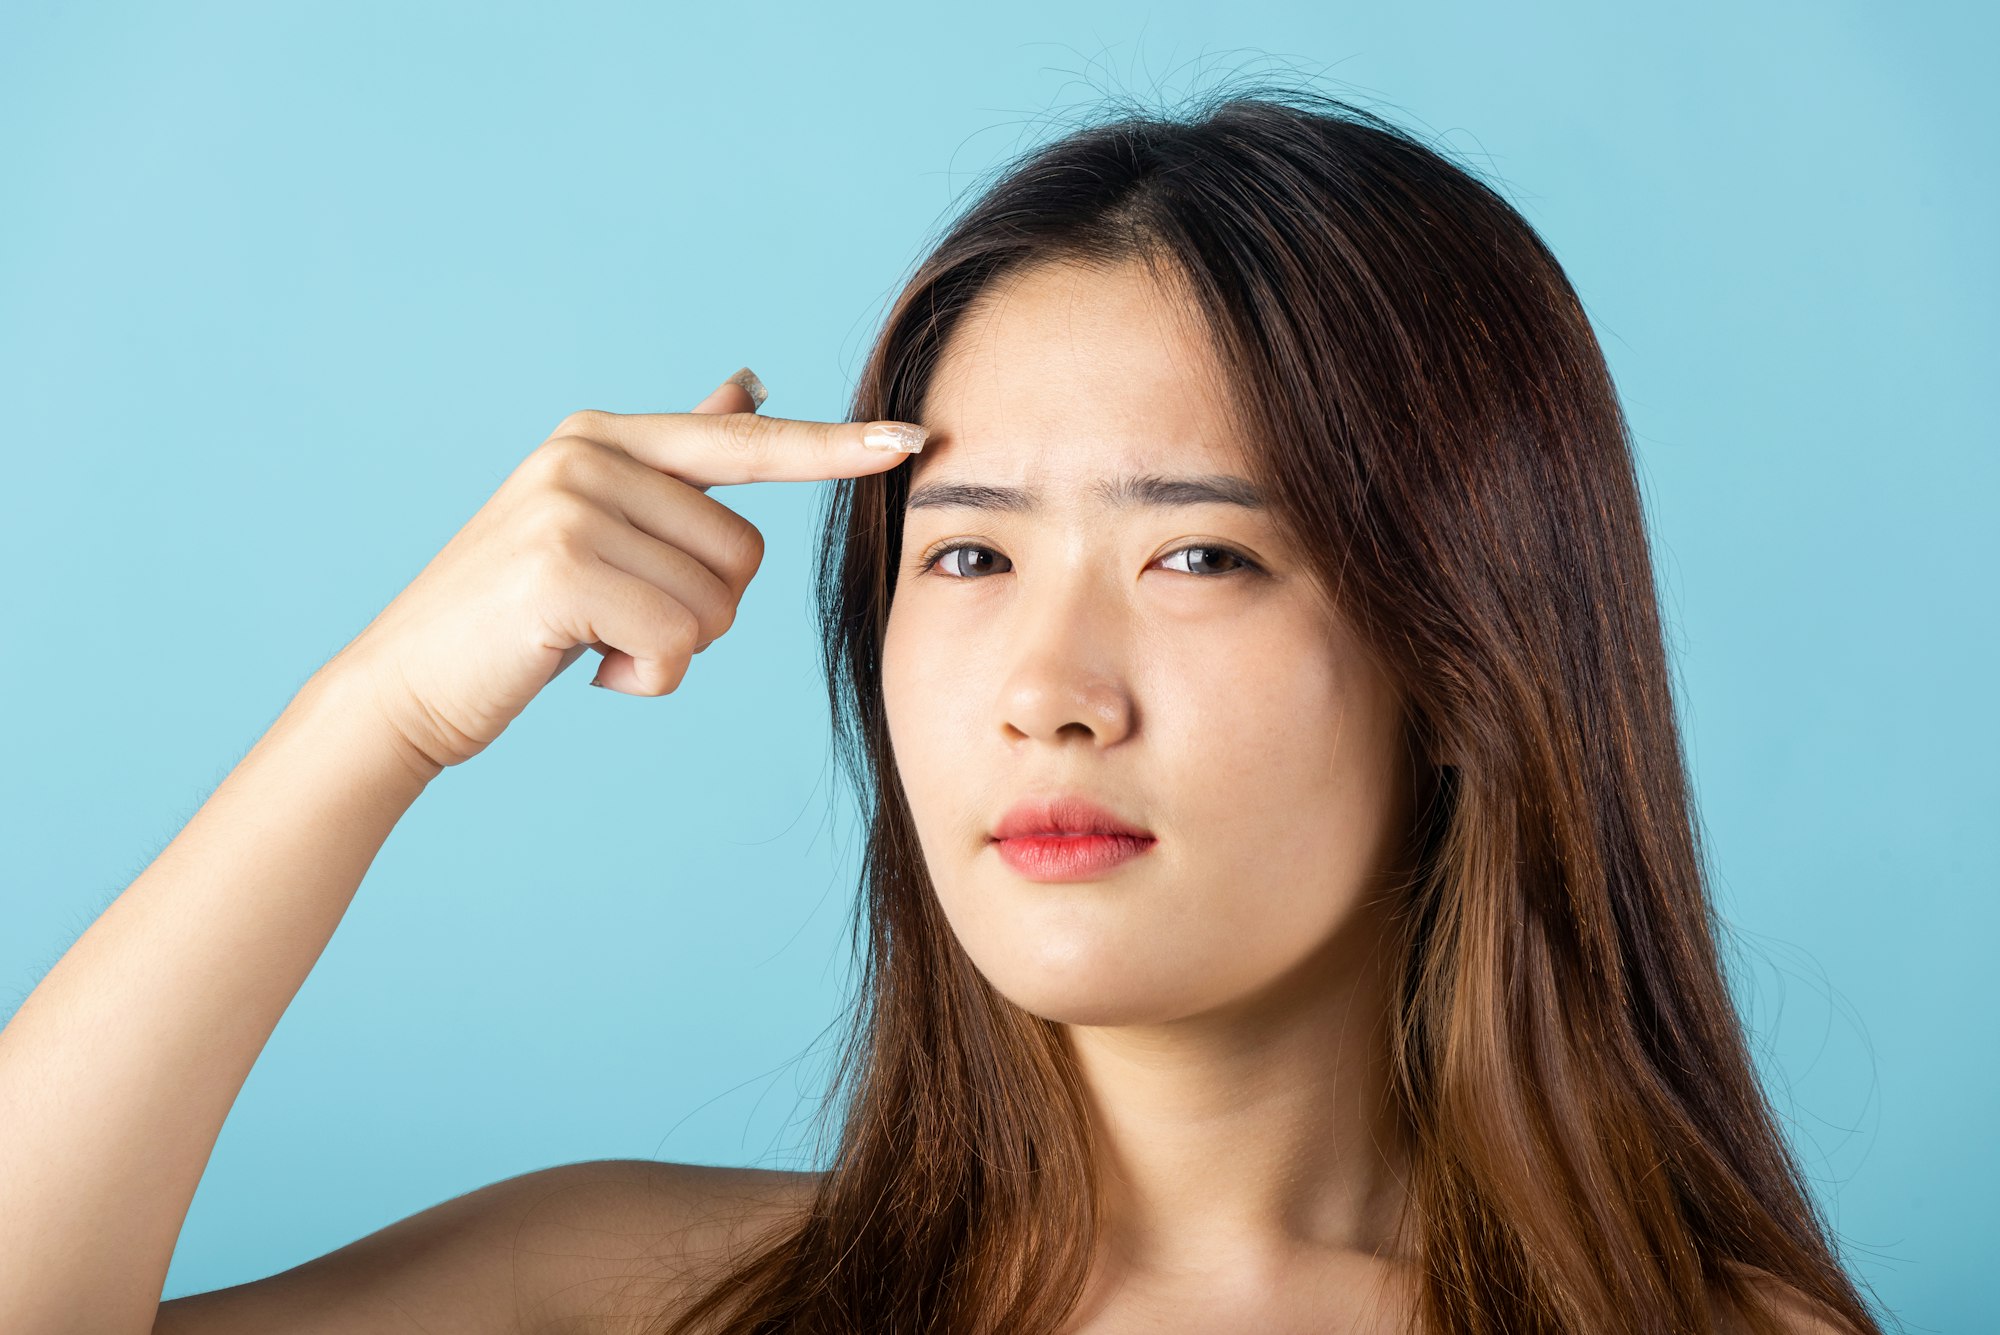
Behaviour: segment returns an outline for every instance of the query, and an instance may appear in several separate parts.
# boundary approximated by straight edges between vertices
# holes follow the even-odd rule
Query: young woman
[[[11,1332],[1035,1332],[1875,1332],[1762,1096],[1720,968],[1626,425],[1592,329],[1554,257],[1498,194],[1398,129],[1341,101],[1284,88],[1218,98],[1185,117],[1125,116],[1076,131],[1011,167],[948,231],[899,297],[841,425],[763,417],[754,375],[681,414],[575,413],[541,444],[417,579],[313,679],[184,830],[46,976],[0,1039],[0,1327]],[[760,535],[705,488],[774,479],[834,479],[819,581],[834,724],[868,811],[864,996],[835,1093],[844,1118],[828,1172],[803,1174],[622,1161],[570,1164],[482,1188],[268,1280],[158,1303],[187,1204],[237,1090],[395,821],[443,770],[473,758],[587,646],[611,690],[664,696],[730,621],[763,553]]]

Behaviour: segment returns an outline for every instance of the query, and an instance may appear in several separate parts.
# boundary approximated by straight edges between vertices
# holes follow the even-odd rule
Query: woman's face
[[[1395,690],[1343,622],[1328,615],[1299,556],[1262,510],[1228,503],[1120,506],[1096,496],[1097,486],[1127,477],[1245,476],[1241,442],[1210,350],[1182,306],[1135,263],[1108,272],[1049,265],[1017,275],[953,332],[920,418],[931,432],[912,468],[900,570],[885,637],[884,684],[894,758],[941,906],[968,955],[1000,994],[1046,1019],[1091,1026],[1160,1023],[1250,1005],[1323,966],[1325,951],[1366,931],[1363,900],[1378,893],[1408,818],[1408,773]],[[1008,865],[991,836],[1005,812],[1020,799],[1079,793],[1156,836],[1148,851],[1088,880],[1037,880]],[[1026,491],[1026,508],[921,504],[924,491],[949,484]],[[972,543],[921,574],[922,557],[945,540]]]

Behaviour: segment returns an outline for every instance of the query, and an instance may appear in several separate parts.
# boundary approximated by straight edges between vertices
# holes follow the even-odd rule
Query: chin
[[[1026,1011],[1056,1023],[1097,1027],[1132,1026],[1166,1023],[1203,1010],[1214,1001],[1204,996],[1201,976],[1188,968],[1185,961],[1159,961],[1155,968],[1125,952],[1084,948],[1053,949],[1044,941],[1037,950],[1010,953],[1004,961],[991,960],[992,952],[967,951],[985,978],[1003,996]]]
[[[1112,1028],[1156,1025],[1178,1018],[1173,1008],[1146,1004],[1143,1000],[1095,995],[1067,995],[1055,993],[1026,996],[1002,993],[1024,1010],[1056,1024],[1094,1028]]]

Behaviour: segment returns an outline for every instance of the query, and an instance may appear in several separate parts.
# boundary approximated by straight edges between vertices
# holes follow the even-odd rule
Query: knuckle
[[[711,619],[712,628],[703,633],[699,633],[694,643],[698,644],[704,641],[711,641],[728,633],[733,626],[738,614],[738,603],[732,599],[724,599]]]
[[[574,447],[572,443],[580,438],[568,435],[557,434],[549,437],[531,451],[516,472],[525,480],[536,485],[544,485],[559,466],[563,455]]]
[[[602,478],[607,468],[609,447],[586,436],[566,434],[552,437],[537,449],[534,459],[536,480],[546,488],[570,491],[587,490]]]
[[[748,584],[760,567],[765,550],[765,541],[761,532],[755,525],[746,521],[735,528],[731,546],[722,556],[731,578],[730,582],[733,588],[740,591]]]
[[[669,657],[683,657],[692,655],[693,647],[704,638],[701,632],[700,620],[692,610],[677,600],[670,600],[672,605],[667,614],[663,640],[663,648]]]
[[[538,547],[523,560],[520,581],[530,605],[545,609],[560,605],[573,586],[575,563],[568,553],[554,547]]]
[[[754,457],[760,451],[765,434],[765,420],[753,412],[721,415],[718,425],[722,447],[728,454]]]
[[[591,436],[595,434],[594,430],[603,416],[600,410],[590,409],[581,409],[568,414],[550,434],[550,438],[562,436]]]
[[[594,506],[568,490],[554,490],[541,497],[529,511],[523,523],[532,550],[536,555],[576,558],[592,554],[594,550],[588,532],[595,515]]]

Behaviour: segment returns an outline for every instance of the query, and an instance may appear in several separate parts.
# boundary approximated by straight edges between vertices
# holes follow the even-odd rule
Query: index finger
[[[827,480],[884,471],[922,448],[928,429],[918,424],[895,421],[833,422],[765,416],[755,411],[620,414],[586,409],[570,415],[556,433],[580,435],[619,447],[637,460],[705,491],[709,486],[784,480]]]

